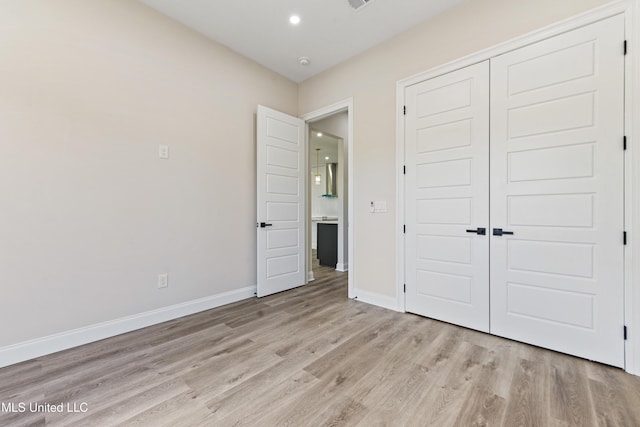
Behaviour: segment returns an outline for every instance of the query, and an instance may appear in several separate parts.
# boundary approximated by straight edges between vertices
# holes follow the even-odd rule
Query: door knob
[[[262,228],[268,227],[273,225],[273,224],[262,222],[260,224],[259,222],[259,227]]]
[[[499,228],[494,228],[493,231],[493,235],[496,236],[508,235],[512,235],[515,234],[511,231],[504,231],[503,229]]]
[[[472,229],[467,229],[466,232],[469,233],[475,233],[479,235],[486,235],[486,228],[484,228],[478,227],[478,228],[474,230]]]

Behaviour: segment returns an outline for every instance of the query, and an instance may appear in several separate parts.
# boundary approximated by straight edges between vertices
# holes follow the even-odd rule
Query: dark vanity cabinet
[[[337,261],[337,224],[323,223],[317,223],[317,255],[320,265],[329,266],[335,268]]]

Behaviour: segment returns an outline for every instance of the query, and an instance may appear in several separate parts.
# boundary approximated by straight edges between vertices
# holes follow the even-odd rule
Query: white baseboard
[[[312,270],[310,270],[309,272],[308,270],[307,281],[310,282],[315,280],[314,274]]]
[[[362,290],[357,288],[353,290],[355,295],[354,299],[363,302],[381,307],[395,311],[399,311],[398,308],[398,303],[395,297],[391,297],[389,296]]]
[[[342,272],[347,272],[348,270],[348,263],[337,263],[336,266],[336,270]]]
[[[114,336],[160,323],[214,308],[255,296],[256,286],[251,286],[240,289],[202,298],[126,317],[84,327],[0,348],[0,368],[49,354]]]

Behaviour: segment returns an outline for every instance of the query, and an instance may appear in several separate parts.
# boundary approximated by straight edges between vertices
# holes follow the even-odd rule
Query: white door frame
[[[624,297],[625,323],[628,329],[628,337],[625,343],[625,371],[640,376],[640,283],[634,283],[633,278],[640,278],[640,250],[632,251],[636,247],[640,247],[640,197],[633,197],[633,189],[640,189],[640,148],[635,148],[635,136],[640,134],[640,50],[634,46],[634,41],[640,40],[640,0],[619,0],[613,2],[478,52],[399,81],[396,85],[396,156],[397,160],[396,171],[397,182],[396,189],[397,229],[396,250],[396,290],[398,311],[405,311],[404,287],[405,259],[403,226],[405,220],[404,173],[404,117],[403,110],[405,103],[404,94],[407,87],[420,82],[491,58],[526,45],[572,30],[615,15],[623,14],[625,19],[625,37],[628,42],[628,52],[625,62],[625,130],[628,146],[625,158],[625,229],[628,234],[627,246],[625,248]]]
[[[348,282],[348,298],[353,299],[355,296],[354,292],[355,274],[354,249],[354,225],[353,216],[354,212],[353,197],[353,184],[354,180],[353,157],[353,98],[350,98],[302,115],[300,117],[306,123],[305,155],[308,160],[309,156],[309,123],[325,118],[334,114],[346,111],[348,117],[346,145],[348,170],[347,175],[348,201],[347,199],[348,213],[344,226],[348,226],[348,261],[349,265]],[[307,185],[306,198],[306,214],[309,219],[311,213],[310,208],[309,185]],[[308,244],[306,250],[307,254],[305,264],[306,271],[309,271],[309,264],[310,260]]]

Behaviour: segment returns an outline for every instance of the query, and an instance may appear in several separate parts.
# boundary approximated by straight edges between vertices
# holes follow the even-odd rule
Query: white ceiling
[[[262,0],[256,1],[240,0],[138,0],[239,53],[296,82],[300,82],[400,33],[462,2],[464,0],[373,0],[357,11],[353,10],[346,0]],[[300,15],[302,22],[296,26],[289,24],[289,16],[293,14]],[[301,66],[297,59],[302,56],[310,57],[311,65]]]

